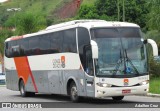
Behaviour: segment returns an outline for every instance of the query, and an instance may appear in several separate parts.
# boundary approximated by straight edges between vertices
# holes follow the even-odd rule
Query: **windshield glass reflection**
[[[139,33],[140,32],[138,28],[105,28],[102,29],[95,29],[91,31],[92,37],[93,40],[97,42],[99,51],[99,56],[95,63],[96,63],[96,74],[99,75],[127,75],[125,74],[130,75],[142,74],[147,73],[147,62],[145,48],[141,39],[141,37]]]

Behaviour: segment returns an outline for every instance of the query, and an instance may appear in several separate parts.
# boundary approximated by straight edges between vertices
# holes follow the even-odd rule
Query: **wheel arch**
[[[70,77],[67,81],[66,89],[67,91],[67,95],[70,95],[70,92],[69,91],[71,83],[74,82],[76,85],[78,90],[78,84],[75,78],[74,77]]]
[[[24,83],[24,81],[23,77],[20,77],[18,83],[18,88],[20,92],[20,82],[23,81]]]

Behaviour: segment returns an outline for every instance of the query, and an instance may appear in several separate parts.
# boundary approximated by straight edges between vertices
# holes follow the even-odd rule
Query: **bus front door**
[[[93,62],[91,48],[92,47],[88,46],[84,48],[84,52],[85,62],[85,67],[84,65],[85,69],[84,67],[85,73],[85,81],[86,91],[86,95],[89,97],[94,97],[95,93],[94,80],[94,75]]]

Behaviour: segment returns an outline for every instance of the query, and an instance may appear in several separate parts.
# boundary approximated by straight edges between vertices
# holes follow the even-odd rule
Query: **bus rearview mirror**
[[[158,47],[155,41],[151,39],[146,39],[148,40],[144,40],[145,45],[147,43],[148,43],[152,46],[153,54],[154,57],[158,57]]]
[[[91,43],[92,55],[93,60],[94,59],[98,59],[98,46],[96,42],[92,40],[91,39]]]

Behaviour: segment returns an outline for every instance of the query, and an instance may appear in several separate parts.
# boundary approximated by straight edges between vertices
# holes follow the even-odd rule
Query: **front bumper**
[[[143,94],[147,94],[148,92],[149,84],[140,86],[126,87],[108,87],[110,88],[104,87],[98,87],[97,85],[95,92],[95,97],[98,98],[105,97],[120,96],[132,95]]]

